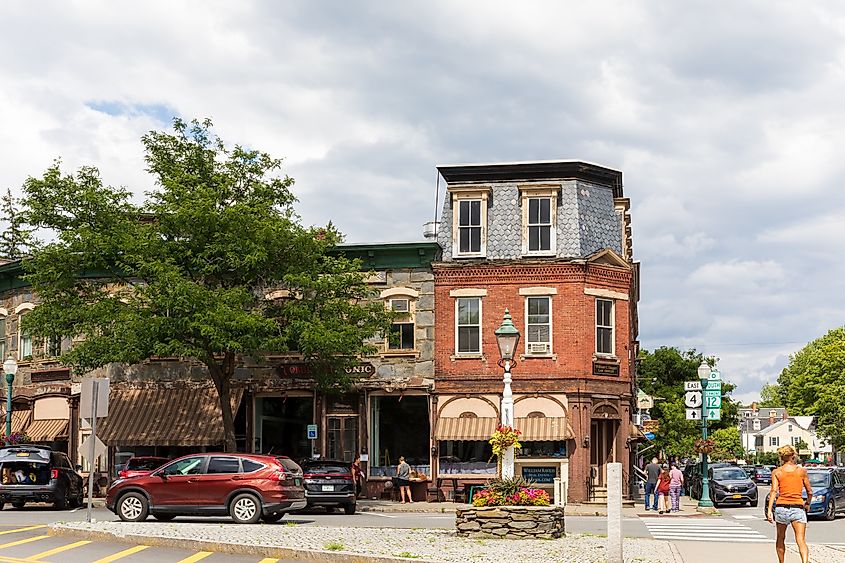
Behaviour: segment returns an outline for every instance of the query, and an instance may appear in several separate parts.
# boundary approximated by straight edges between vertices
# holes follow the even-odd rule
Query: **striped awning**
[[[217,391],[214,387],[194,388],[185,387],[175,388],[158,388],[128,389],[112,388],[109,399],[109,417],[98,420],[97,435],[108,446],[213,446],[224,444],[224,434],[222,418]],[[233,416],[238,410],[243,393],[242,389],[232,389]]]
[[[489,440],[491,435],[495,432],[498,422],[498,418],[488,417],[442,417],[438,419],[435,431],[435,438],[438,440]]]
[[[30,421],[31,410],[13,410],[12,411],[11,430],[13,433],[25,430]],[[4,409],[0,414],[0,433],[5,433],[5,428],[6,414]]]
[[[558,441],[571,439],[575,436],[573,430],[566,417],[532,417],[528,418],[515,418],[515,428],[521,431],[521,441]]]
[[[42,420],[33,420],[26,428],[26,433],[33,442],[51,442],[58,439],[66,439],[68,435],[69,420],[65,419],[44,419]]]

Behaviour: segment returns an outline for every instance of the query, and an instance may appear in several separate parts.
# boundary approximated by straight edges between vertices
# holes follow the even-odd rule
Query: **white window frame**
[[[483,349],[483,299],[479,296],[467,296],[455,298],[455,305],[454,323],[455,331],[455,356],[472,356],[474,357],[481,356]],[[460,351],[459,340],[460,330],[461,326],[477,326],[475,325],[461,325],[459,322],[459,305],[462,300],[474,300],[478,302],[478,351]]]
[[[796,447],[798,447],[797,446],[801,440],[801,437],[799,436],[792,436],[791,439],[792,445]]]
[[[520,186],[522,217],[522,254],[526,256],[555,256],[557,253],[557,204],[559,185],[550,185],[538,186]],[[530,199],[549,199],[550,211],[550,248],[546,250],[530,250],[529,245],[529,204]]]
[[[761,423],[760,419],[758,419],[754,418],[752,426],[753,430],[758,431],[761,429]]]
[[[594,348],[596,356],[605,357],[615,357],[615,300],[600,298],[596,298],[594,308],[594,334],[595,344]],[[610,303],[611,310],[610,315],[610,325],[599,325],[599,312],[598,310],[600,301]],[[605,330],[610,329],[610,338],[611,352],[599,351],[599,344],[600,340],[598,336],[600,329]]]
[[[22,326],[22,321],[25,313],[20,313],[18,317],[18,330],[17,332],[18,340],[17,344],[18,360],[23,361],[29,361],[26,357],[33,358],[33,342],[32,335],[23,331]],[[24,346],[24,342],[26,342],[26,347]]]
[[[488,204],[490,188],[481,186],[449,186],[449,191],[452,198],[452,213],[453,217],[452,234],[452,257],[457,258],[467,258],[486,257],[487,253],[488,218]],[[460,252],[460,203],[466,201],[480,201],[480,225],[481,229],[480,238],[480,250],[476,252]]]
[[[769,446],[772,447],[779,447],[779,437],[777,436],[770,436],[769,439]]]
[[[8,348],[8,337],[7,331],[8,325],[7,321],[8,317],[6,314],[0,314],[0,326],[2,326],[2,332],[0,332],[0,359],[5,360],[7,356]]]
[[[552,297],[549,295],[530,295],[525,297],[525,355],[530,356],[547,356],[552,354],[553,348],[553,308]],[[545,299],[548,304],[548,320],[549,334],[548,341],[544,343],[547,344],[547,350],[543,352],[532,352],[529,339],[529,302],[533,299]],[[536,344],[543,344],[542,342],[533,342]],[[539,327],[542,323],[536,323]]]
[[[392,287],[381,292],[380,297],[384,302],[387,309],[398,313],[397,318],[393,321],[392,325],[401,324],[409,324],[413,326],[412,335],[412,348],[391,348],[390,343],[391,333],[384,335],[384,354],[391,355],[416,354],[417,350],[416,345],[416,301],[419,297],[419,292],[414,289],[406,287]],[[407,305],[407,311],[396,311],[394,304],[398,302],[405,302]]]

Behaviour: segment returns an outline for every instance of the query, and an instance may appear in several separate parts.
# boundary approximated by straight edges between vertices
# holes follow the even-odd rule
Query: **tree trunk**
[[[234,420],[231,397],[231,382],[234,374],[235,356],[234,352],[228,351],[224,354],[222,365],[215,360],[212,354],[207,355],[206,363],[218,393],[224,431],[224,452],[233,452],[237,449],[235,437]]]

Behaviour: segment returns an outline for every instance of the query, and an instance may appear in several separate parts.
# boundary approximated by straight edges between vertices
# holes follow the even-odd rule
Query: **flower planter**
[[[564,533],[564,508],[555,506],[498,506],[496,507],[480,507],[458,508],[456,512],[456,528],[458,536],[474,538],[531,539],[551,539],[560,538]]]

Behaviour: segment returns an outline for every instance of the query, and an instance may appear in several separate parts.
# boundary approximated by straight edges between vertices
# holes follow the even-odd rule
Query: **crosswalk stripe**
[[[27,558],[26,561],[37,561],[41,559],[79,547],[89,544],[92,541],[84,540],[83,541],[79,541],[55,548],[42,552]]]
[[[205,551],[201,551],[179,561],[178,563],[194,563],[203,559],[213,554],[213,552]]]
[[[0,544],[0,549],[17,546],[20,545],[48,538],[51,537],[48,535],[43,535],[39,536],[35,536],[3,544]]]
[[[106,557],[99,559],[92,563],[110,563],[119,559],[126,557],[144,550],[150,546],[142,545],[138,545],[131,548],[127,549]]]
[[[675,521],[663,520],[654,520],[642,519],[653,539],[681,541],[719,541],[745,543],[763,543],[773,541],[761,533],[735,521],[729,520],[679,520]]]
[[[47,526],[45,525],[33,525],[35,526],[30,526],[16,529],[0,531],[0,535],[3,535],[15,533],[27,531],[44,528]]]

